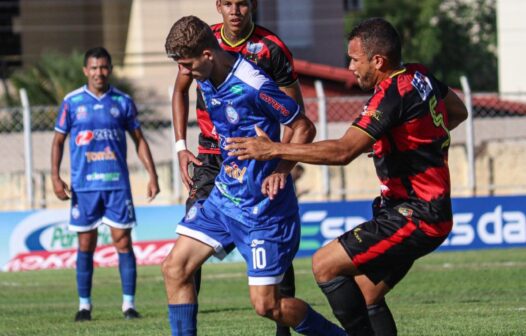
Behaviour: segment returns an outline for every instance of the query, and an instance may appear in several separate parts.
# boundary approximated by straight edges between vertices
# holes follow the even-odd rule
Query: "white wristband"
[[[180,153],[179,152],[187,149],[186,145],[186,141],[183,139],[181,139],[176,141],[175,146],[176,153]]]

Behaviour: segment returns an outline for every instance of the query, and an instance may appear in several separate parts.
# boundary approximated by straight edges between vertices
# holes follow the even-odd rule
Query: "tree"
[[[459,78],[462,74],[467,76],[473,90],[482,91],[496,91],[498,87],[497,65],[496,0],[364,0],[364,11],[350,14],[348,20],[349,28],[365,18],[372,17],[383,17],[392,23],[400,33],[403,43],[403,58],[406,63],[418,61],[427,65],[436,76],[451,86],[459,86]]]

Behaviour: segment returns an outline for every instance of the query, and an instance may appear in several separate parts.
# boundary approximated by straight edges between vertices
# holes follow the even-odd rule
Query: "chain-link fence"
[[[526,176],[521,172],[526,163],[526,93],[504,94],[473,94],[470,101],[473,109],[471,122],[466,122],[453,131],[449,162],[452,179],[452,188],[454,196],[526,193]],[[54,125],[58,107],[54,106],[32,106],[30,110],[31,130],[29,139],[30,147],[24,138],[23,107],[0,109],[0,210],[21,210],[31,208],[67,206],[54,197],[50,176],[50,159]],[[378,194],[378,183],[372,161],[365,154],[346,167],[329,167],[305,165],[305,175],[297,184],[298,191],[304,193],[301,200],[326,200],[371,198]],[[173,149],[174,138],[171,123],[169,101],[156,105],[138,106],[143,131],[150,145],[158,172],[161,192],[154,204],[175,204],[183,202],[187,194],[180,182],[177,159]],[[306,113],[315,123],[318,129],[317,139],[341,137],[362,110],[368,96],[352,97],[324,97],[305,99]],[[148,176],[137,157],[133,144],[129,138],[128,147],[128,159],[133,192],[136,204],[146,204],[146,187]],[[190,119],[187,140],[189,148],[195,151],[197,147],[198,128],[195,120]],[[62,169],[62,177],[69,182],[69,150],[66,146]],[[31,148],[30,165],[26,153]],[[28,167],[33,170],[26,175]],[[474,158],[470,163],[470,152]]]

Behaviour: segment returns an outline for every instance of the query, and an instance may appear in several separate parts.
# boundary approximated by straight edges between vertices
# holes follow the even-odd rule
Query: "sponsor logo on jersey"
[[[116,172],[104,173],[97,173],[95,172],[90,174],[86,175],[86,180],[90,182],[96,181],[109,182],[115,182],[119,181],[120,177],[120,173]]]
[[[240,169],[238,165],[234,162],[233,162],[229,165],[224,165],[224,169],[226,174],[230,177],[236,179],[240,184],[241,182],[242,185],[244,176],[247,170],[247,167],[243,167],[243,169]]]
[[[77,107],[76,112],[76,119],[78,120],[82,120],[86,118],[87,116],[87,108],[83,105],[81,105]]]
[[[285,117],[289,116],[291,112],[287,110],[283,105],[279,103],[273,98],[263,92],[260,92],[259,95],[262,100],[273,107],[274,109],[278,111]]]
[[[104,148],[104,151],[94,152],[86,152],[85,155],[88,163],[91,162],[101,161],[112,160],[116,160],[116,156],[114,151],[112,151],[108,146]]]
[[[77,146],[81,146],[88,145],[93,139],[94,135],[93,131],[89,130],[85,130],[87,131],[80,131],[77,135],[75,139],[75,143]]]
[[[256,247],[260,245],[264,245],[265,241],[266,240],[262,240],[254,239],[253,241],[252,239],[251,246],[252,248]]]
[[[363,116],[369,117],[377,120],[378,121],[380,120],[382,113],[381,111],[377,110],[369,110],[367,105],[365,105],[363,110],[361,114]]]
[[[420,73],[421,72],[416,71],[414,75],[413,79],[411,83],[415,88],[421,97],[421,98],[424,102],[432,91],[432,86],[430,81],[429,78]]]
[[[402,216],[407,217],[411,217],[413,213],[413,210],[409,208],[401,207],[398,210],[398,211]]]
[[[88,130],[80,131],[75,138],[75,142],[77,146],[81,146],[88,145],[92,141],[98,141],[109,140],[120,141],[119,133],[117,129],[97,129],[93,130]]]
[[[263,49],[263,43],[259,42],[256,43],[252,42],[249,41],[247,44],[247,50],[249,53],[256,54],[260,53]]]
[[[215,184],[218,189],[221,193],[222,195],[228,199],[237,206],[239,206],[242,200],[241,198],[233,196],[228,190],[228,186],[224,183],[220,182],[215,182]]]
[[[243,87],[240,85],[235,85],[230,88],[230,92],[232,92],[234,94],[241,95],[243,92]]]
[[[120,111],[116,106],[112,106],[110,110],[110,114],[115,118],[119,117],[120,113]]]
[[[231,105],[227,105],[225,109],[226,117],[228,121],[232,124],[236,124],[239,122],[240,118],[239,114],[238,113]]]
[[[104,105],[102,104],[95,104],[93,107],[94,110],[99,110],[104,108]]]
[[[211,105],[213,106],[217,106],[221,105],[221,101],[215,98],[212,98],[211,101]]]

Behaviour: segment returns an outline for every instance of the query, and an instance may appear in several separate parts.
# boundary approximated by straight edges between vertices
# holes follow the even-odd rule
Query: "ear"
[[[372,58],[372,59],[374,63],[375,69],[379,70],[386,66],[387,64],[387,60],[384,56],[378,55],[374,55]]]
[[[89,71],[87,67],[83,67],[83,72],[86,77],[89,77]]]
[[[214,56],[214,55],[211,49],[204,49],[202,53],[202,56],[207,59],[209,60],[213,60]]]
[[[219,14],[221,14],[221,0],[216,0],[216,9]]]

